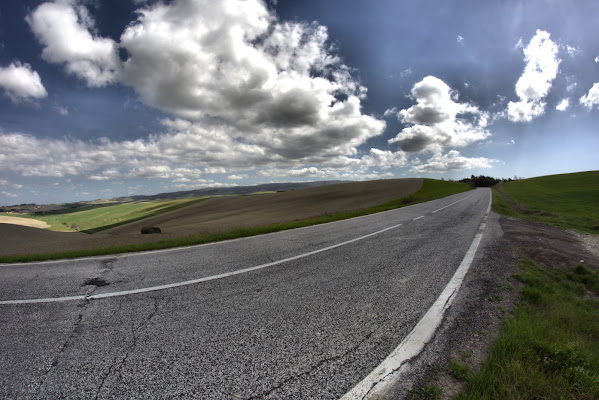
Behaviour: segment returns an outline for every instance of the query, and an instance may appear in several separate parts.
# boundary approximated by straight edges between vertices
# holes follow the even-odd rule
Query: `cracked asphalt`
[[[397,346],[437,298],[457,268],[470,245],[490,200],[488,188],[469,192],[389,212],[339,222],[215,244],[158,252],[36,264],[0,265],[0,397],[13,399],[138,398],[264,399],[338,399],[363,378]],[[94,295],[162,285],[221,274],[300,255],[360,237],[397,224],[403,225],[349,244],[243,274],[175,288],[108,298],[6,305],[3,301]],[[435,213],[431,212],[462,199],[466,199]]]

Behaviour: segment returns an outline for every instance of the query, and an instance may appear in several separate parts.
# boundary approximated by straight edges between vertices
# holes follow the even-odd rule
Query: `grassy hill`
[[[599,233],[599,171],[577,173],[546,176],[502,183],[494,191],[494,211],[506,215],[539,222],[563,228],[572,229],[588,233]]]

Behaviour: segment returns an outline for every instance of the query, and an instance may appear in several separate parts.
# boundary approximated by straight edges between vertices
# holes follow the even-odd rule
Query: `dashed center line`
[[[423,218],[424,218],[424,216],[421,216],[414,218],[413,221]]]
[[[475,194],[471,194],[471,195],[457,201],[434,211],[432,211],[432,215],[433,214],[444,209],[449,207],[462,201],[467,199],[468,198],[473,196]]]

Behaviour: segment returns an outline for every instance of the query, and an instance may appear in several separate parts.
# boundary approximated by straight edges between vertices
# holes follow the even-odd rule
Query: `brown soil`
[[[213,198],[168,213],[123,225],[93,234],[52,232],[11,225],[0,224],[0,237],[7,239],[0,241],[0,255],[12,255],[35,254],[97,248],[178,238],[204,233],[224,232],[244,227],[265,225],[308,218],[345,211],[367,208],[401,198],[422,188],[422,179],[397,179],[346,183],[322,186],[285,192],[232,197],[221,197]],[[145,226],[155,226],[160,228],[162,233],[158,235],[142,235],[140,229]]]

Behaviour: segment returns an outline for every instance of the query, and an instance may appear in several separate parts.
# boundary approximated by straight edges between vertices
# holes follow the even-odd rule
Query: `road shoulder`
[[[491,212],[479,249],[458,295],[433,339],[416,359],[411,361],[411,369],[404,374],[402,379],[388,394],[388,399],[417,399],[430,397],[418,396],[433,387],[442,388],[441,399],[450,399],[462,388],[461,383],[448,372],[452,361],[469,367],[471,371],[476,371],[485,359],[489,347],[498,336],[502,320],[511,313],[521,285],[512,276],[519,271],[519,259],[528,257],[544,268],[572,268],[583,260],[585,265],[593,270],[599,268],[599,255],[591,253],[585,244],[583,235],[573,232],[536,223],[502,216]]]

